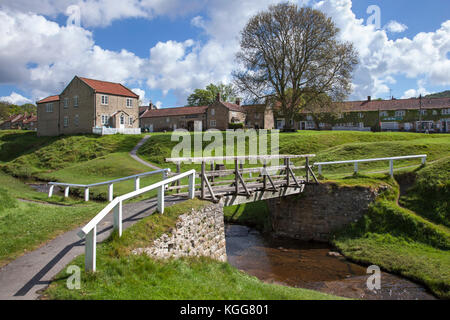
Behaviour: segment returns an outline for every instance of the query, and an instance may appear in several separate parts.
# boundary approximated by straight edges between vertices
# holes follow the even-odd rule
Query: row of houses
[[[281,129],[287,127],[278,105],[267,104],[242,105],[238,98],[235,103],[224,102],[219,94],[211,105],[159,109],[151,104],[146,107],[139,106],[139,96],[122,84],[79,77],[75,76],[65,89],[58,95],[48,97],[37,102],[37,119],[29,116],[23,120],[11,119],[4,123],[3,129],[19,129],[24,128],[37,129],[38,136],[50,136],[85,133],[108,134],[120,133],[129,134],[137,134],[143,131],[153,132],[162,131],[170,131],[182,128],[192,131],[197,130],[202,131],[210,129],[226,130],[230,128]],[[341,103],[336,114],[311,114],[304,112],[292,120],[289,127],[298,130],[352,130],[363,131],[376,130],[389,131],[450,132],[450,98],[430,98],[391,100],[373,100],[369,97],[364,101],[356,101]]]
[[[37,130],[37,116],[35,115],[30,115],[26,113],[22,114],[14,115],[11,116],[0,124],[0,130]]]

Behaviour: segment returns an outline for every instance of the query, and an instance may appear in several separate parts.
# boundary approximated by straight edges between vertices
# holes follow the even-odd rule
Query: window
[[[68,108],[69,104],[69,99],[68,98],[64,98],[64,108]]]
[[[74,119],[74,123],[77,128],[79,125],[79,115],[77,115],[79,114],[75,115]]]
[[[381,113],[380,111],[380,116],[383,117],[387,117],[388,116],[388,112],[386,111],[382,111]]]
[[[441,112],[442,115],[449,115],[450,113],[450,109],[442,109]]]
[[[170,118],[168,116],[166,119],[166,123],[169,123],[170,122]]]
[[[307,115],[307,119],[308,121],[312,121],[313,119],[314,118],[310,115]]]
[[[105,95],[104,94],[101,98],[101,104],[104,105],[108,105],[108,103],[109,97]]]
[[[260,114],[259,113],[255,113],[255,119],[260,119]]]
[[[420,114],[421,112],[421,115],[427,115],[427,110],[421,110]]]
[[[124,125],[125,121],[123,113],[120,117],[120,124],[123,125]]]
[[[344,114],[340,113],[338,115],[338,119],[343,119],[344,118]]]
[[[359,118],[364,118],[364,113],[360,112],[358,114]]]
[[[126,103],[127,107],[129,108],[133,107],[133,99],[129,98],[127,98]]]
[[[396,111],[395,114],[396,117],[401,117],[405,116],[405,111],[403,110],[398,110],[400,111]]]
[[[216,127],[216,120],[211,120],[210,123],[211,128],[212,127]]]
[[[107,125],[109,122],[109,116],[105,115],[100,116],[102,117],[102,125]]]
[[[74,99],[74,107],[78,107],[78,96],[75,96]]]
[[[214,116],[215,114],[215,109],[211,109],[211,115]]]
[[[66,116],[65,115],[63,123],[65,128],[68,127],[69,122],[69,118],[70,117]]]
[[[48,113],[52,113],[53,111],[53,103],[47,103],[46,106],[46,112]]]
[[[129,117],[129,125],[133,125],[133,118],[131,117]]]

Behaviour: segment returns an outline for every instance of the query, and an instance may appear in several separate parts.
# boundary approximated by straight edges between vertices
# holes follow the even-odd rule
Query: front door
[[[122,129],[124,128],[125,121],[125,117],[124,114],[122,114],[120,115],[119,124],[119,128]]]

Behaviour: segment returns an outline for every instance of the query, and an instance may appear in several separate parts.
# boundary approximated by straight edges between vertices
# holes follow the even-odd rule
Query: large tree
[[[296,4],[283,3],[271,6],[268,10],[259,13],[251,18],[241,33],[241,48],[236,57],[241,67],[234,72],[235,84],[239,90],[255,100],[263,100],[270,98],[281,106],[280,112],[286,119],[286,127],[290,129],[291,121],[299,111],[318,95],[325,94],[335,101],[343,100],[351,91],[351,83],[352,71],[358,62],[357,55],[351,43],[338,41],[338,34],[339,30],[331,19],[321,12],[310,8],[299,8]]]
[[[188,101],[188,105],[193,106],[201,106],[213,104],[216,99],[218,93],[220,93],[222,101],[229,102],[233,102],[235,99],[235,92],[234,88],[232,84],[227,85],[220,83],[216,85],[212,83],[205,88],[207,89],[196,89],[193,94],[190,95],[187,100]]]

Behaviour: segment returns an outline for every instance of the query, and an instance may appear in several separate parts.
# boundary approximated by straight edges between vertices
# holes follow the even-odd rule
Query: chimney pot
[[[371,96],[368,96],[368,100],[370,103],[371,100]]]
[[[241,104],[241,99],[239,98],[237,98],[235,104],[236,102],[236,105],[240,106]]]
[[[216,101],[220,102],[221,100],[221,93],[219,92],[218,94],[217,92]]]

